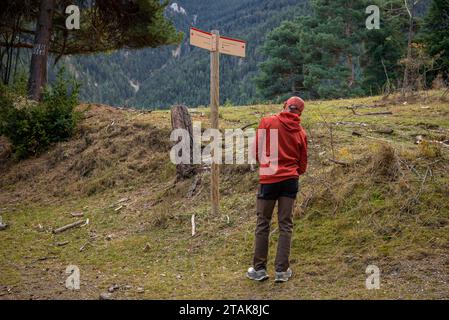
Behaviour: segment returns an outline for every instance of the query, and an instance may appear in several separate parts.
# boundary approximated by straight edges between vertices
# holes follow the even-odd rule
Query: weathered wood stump
[[[171,107],[171,121],[173,130],[178,129],[186,129],[189,133],[189,139],[182,142],[185,143],[189,143],[189,147],[184,149],[190,150],[190,154],[189,156],[190,160],[190,164],[186,164],[182,163],[176,165],[177,180],[181,180],[189,178],[195,175],[197,171],[196,167],[193,163],[193,152],[194,148],[193,143],[193,132],[192,121],[190,115],[186,106],[182,105],[176,105]],[[180,140],[174,143],[178,143],[182,141]]]

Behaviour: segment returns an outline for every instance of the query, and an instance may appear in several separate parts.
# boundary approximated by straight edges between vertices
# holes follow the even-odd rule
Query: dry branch
[[[55,243],[55,246],[59,246],[58,247],[67,245],[69,242],[70,241],[62,241],[64,242],[59,242]]]
[[[394,129],[390,128],[386,128],[384,129],[380,129],[374,130],[374,132],[382,134],[392,134],[394,133]]]
[[[78,227],[84,224],[85,222],[84,220],[80,220],[75,222],[53,230],[54,235],[55,234],[63,232],[72,228]]]
[[[241,130],[244,130],[248,128],[249,127],[254,126],[252,125],[256,125],[259,123],[255,122],[257,123],[252,123],[244,126],[244,127],[241,128]]]
[[[352,108],[351,111],[352,111],[354,115],[359,116],[367,116],[384,115],[390,115],[394,114],[390,111],[375,112],[359,113],[356,110]]]
[[[377,105],[379,104],[371,105],[362,105],[361,104],[357,105],[345,106],[344,108],[351,110],[365,108],[370,109],[377,108],[381,108],[386,106],[384,105]]]
[[[346,166],[350,166],[350,164],[346,162],[340,161],[330,158],[328,159],[331,163],[332,162],[339,165]]]

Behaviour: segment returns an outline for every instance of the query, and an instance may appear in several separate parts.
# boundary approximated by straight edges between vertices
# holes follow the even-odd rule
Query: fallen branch
[[[374,105],[359,105],[345,106],[344,108],[351,110],[362,108],[381,108],[386,106],[381,104],[381,105],[376,104]]]
[[[67,245],[68,243],[69,245],[69,241],[62,241],[64,242],[59,242],[55,243],[55,246],[59,246],[58,247]]]
[[[241,130],[244,130],[248,128],[249,127],[254,126],[252,125],[256,125],[259,123],[255,122],[257,123],[252,123],[244,126],[244,127],[241,128]]]
[[[393,134],[394,130],[389,128],[385,128],[387,129],[370,130],[370,132],[373,132],[381,134]],[[353,131],[352,134],[354,136],[362,137],[363,135],[362,133],[355,131]]]
[[[340,161],[330,158],[328,159],[331,163],[332,162],[339,165],[346,166],[350,166],[350,164],[346,162]]]
[[[192,237],[194,237],[196,233],[196,226],[195,219],[195,215],[194,213],[191,217],[192,232],[190,233],[192,233]]]
[[[393,113],[391,111],[375,112],[361,113],[363,114],[356,112],[356,110],[355,109],[351,109],[354,115],[359,116],[366,116],[383,115],[392,115]]]
[[[54,234],[60,233],[73,228],[78,227],[84,224],[85,222],[84,220],[80,220],[62,227],[58,228],[54,230],[53,231]]]
[[[80,247],[79,252],[83,252],[87,246],[87,245],[91,245],[91,242],[89,241],[87,242]]]
[[[340,122],[336,122],[335,125],[347,125],[367,127],[368,125],[366,123],[360,122],[352,122],[338,121]]]
[[[380,129],[374,130],[374,132],[382,134],[393,134],[394,132],[394,130],[390,128],[386,128],[384,129]]]
[[[364,116],[365,115],[393,115],[393,112],[389,111],[384,111],[386,112],[373,112],[361,114],[359,114]]]

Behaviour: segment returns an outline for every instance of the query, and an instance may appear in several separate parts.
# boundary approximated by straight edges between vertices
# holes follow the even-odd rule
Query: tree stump
[[[194,149],[193,140],[193,130],[191,117],[186,106],[184,105],[176,105],[171,107],[171,122],[173,130],[178,129],[184,129],[188,131],[190,137],[187,141],[183,141],[183,143],[190,143],[187,149],[191,151],[189,156],[190,160],[190,164],[186,164],[182,163],[176,165],[176,170],[177,180],[182,180],[187,179],[195,175],[197,171],[196,167],[193,163],[193,153]],[[180,140],[174,143],[178,143],[182,140],[178,139]]]

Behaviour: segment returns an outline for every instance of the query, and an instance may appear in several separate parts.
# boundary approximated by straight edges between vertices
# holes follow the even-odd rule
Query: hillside
[[[122,50],[112,53],[83,56],[73,56],[64,58],[64,63],[82,85],[81,98],[86,101],[110,104],[116,106],[129,105],[141,108],[163,108],[174,103],[184,103],[192,106],[207,105],[209,100],[209,90],[203,85],[209,83],[209,54],[203,50],[191,47],[189,43],[188,30],[191,25],[204,30],[219,29],[222,34],[248,41],[246,60],[222,55],[221,62],[221,99],[223,104],[228,100],[236,104],[247,103],[257,98],[253,78],[257,71],[257,65],[263,58],[259,49],[269,31],[276,27],[284,20],[306,13],[305,0],[250,0],[246,1],[234,0],[212,0],[208,1],[195,0],[170,1],[166,16],[175,24],[176,28],[186,35],[180,47],[164,47],[155,49],[131,50]]]
[[[85,104],[78,106],[85,116],[71,141],[56,144],[46,154],[16,163],[10,161],[0,163],[0,215],[10,228],[0,232],[0,299],[64,299],[83,298],[96,299],[114,285],[113,299],[165,299],[169,298],[206,299],[296,299],[351,298],[374,299],[449,298],[449,185],[449,147],[449,100],[439,92],[425,92],[416,101],[383,100],[379,97],[345,100],[308,102],[303,117],[303,124],[309,135],[310,168],[301,179],[301,189],[295,210],[295,228],[292,246],[292,267],[296,275],[285,285],[275,285],[271,280],[262,284],[249,282],[244,275],[251,262],[255,221],[255,196],[258,175],[248,166],[223,165],[221,177],[221,216],[211,216],[209,202],[209,172],[204,170],[196,190],[188,196],[194,179],[175,183],[175,167],[169,160],[170,113],[166,111],[142,112],[94,104]],[[222,128],[240,128],[257,121],[263,116],[279,111],[279,105],[255,105],[240,107],[221,107],[220,124]],[[372,263],[381,269],[381,290],[365,290],[365,269]],[[81,289],[73,292],[65,289],[66,267],[71,264],[80,267]],[[89,218],[89,225],[55,234],[51,230],[77,220]],[[192,111],[193,119],[208,127],[208,108]],[[196,215],[197,235],[191,238],[191,215]],[[270,274],[275,247],[273,240],[270,246]],[[278,234],[274,220],[271,238],[276,241]],[[390,110],[391,115],[366,115]],[[70,214],[83,212],[82,219]],[[416,139],[426,140],[417,146]],[[347,106],[359,106],[352,111]]]

